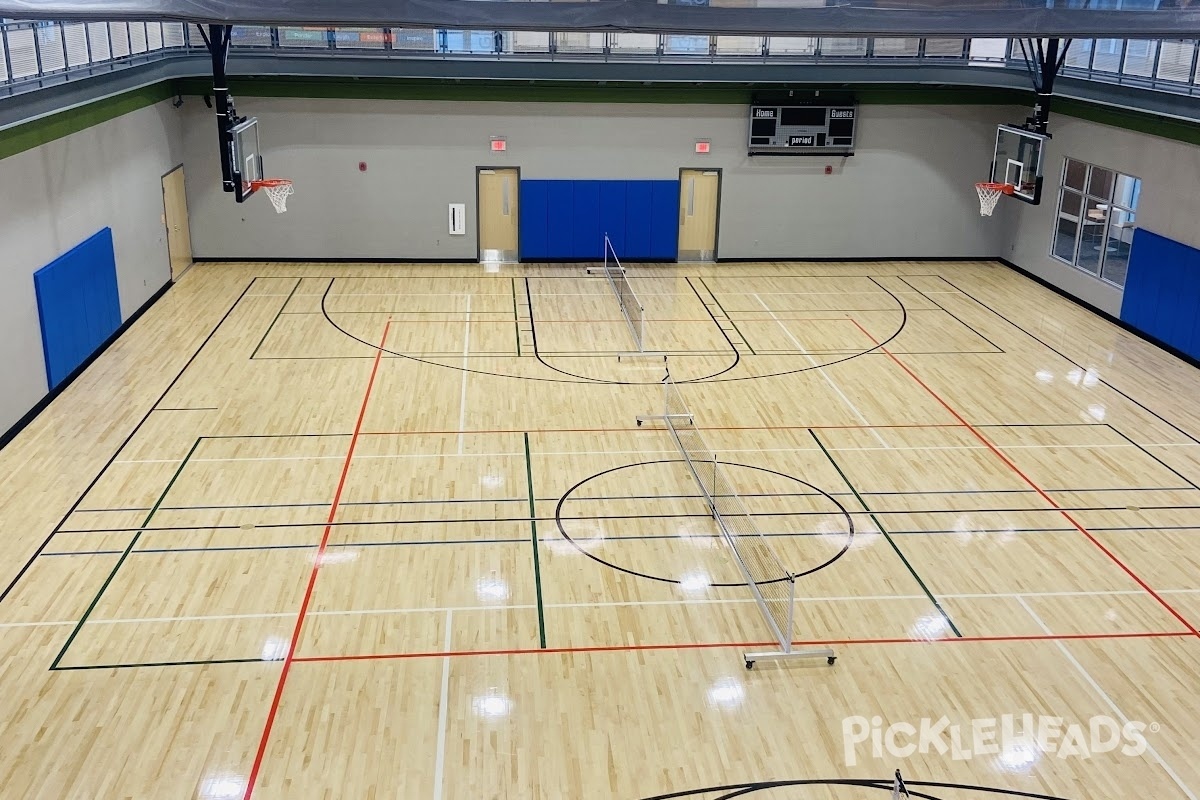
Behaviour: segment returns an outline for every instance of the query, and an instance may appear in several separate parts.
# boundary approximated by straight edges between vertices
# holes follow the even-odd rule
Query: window
[[[1051,249],[1052,256],[1120,287],[1124,285],[1132,242],[1141,183],[1140,179],[1067,157],[1064,163],[1057,218]]]

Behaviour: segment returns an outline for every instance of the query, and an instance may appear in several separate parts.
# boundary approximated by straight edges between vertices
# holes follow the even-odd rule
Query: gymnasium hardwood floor
[[[669,434],[634,417],[662,412],[662,362],[615,358],[633,345],[608,283],[573,267],[198,265],[0,455],[0,516],[6,540],[0,572],[1,795],[5,798],[728,798],[828,800],[888,798],[896,768],[920,797],[1193,798],[1200,789],[1200,641],[1200,384],[1197,371],[999,265],[903,262],[646,267],[630,270],[648,311],[649,348],[669,351],[670,370],[701,431],[783,560],[797,573],[796,639],[833,645],[839,661],[765,662],[747,672],[740,653],[772,639]],[[964,728],[1009,714],[1060,717],[1064,729],[1099,716],[1146,725],[1144,753],[1068,751],[1061,738],[976,752],[873,753],[869,741],[845,751],[844,719],[881,717],[883,726],[944,718]]]

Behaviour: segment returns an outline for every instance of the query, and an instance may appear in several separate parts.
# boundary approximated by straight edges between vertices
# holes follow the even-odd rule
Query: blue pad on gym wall
[[[604,235],[608,233],[618,257],[624,260],[675,260],[677,256],[679,201],[679,180],[536,180],[522,179],[520,183],[519,224],[520,260],[602,260],[604,256]]]
[[[121,323],[114,248],[111,228],[105,228],[34,274],[34,278],[49,388],[53,389],[65,379],[117,330]]]
[[[1120,319],[1138,330],[1195,358],[1200,359],[1200,250],[1140,228],[1135,231],[1124,291]]]

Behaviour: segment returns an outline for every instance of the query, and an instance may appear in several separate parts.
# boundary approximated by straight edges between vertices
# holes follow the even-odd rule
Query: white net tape
[[[988,184],[977,184],[976,186],[980,202],[980,216],[991,216],[1001,196],[1005,193],[1004,188]]]
[[[286,212],[286,208],[287,198],[294,193],[294,188],[292,182],[288,181],[277,185],[266,185],[262,187],[268,198],[271,202],[277,213],[282,213]]]

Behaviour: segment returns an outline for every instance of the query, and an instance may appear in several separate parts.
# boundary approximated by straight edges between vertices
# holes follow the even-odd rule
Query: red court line
[[[302,663],[331,663],[351,661],[395,660],[476,656],[508,656],[519,655],[665,651],[708,649],[728,649],[777,646],[777,642],[754,642],[714,643],[683,643],[585,646],[581,647],[499,649],[493,650],[440,651],[401,653],[295,657],[294,661]],[[1190,631],[1149,632],[1068,634],[956,637],[928,639],[894,638],[815,640],[793,642],[798,647],[856,646],[863,645],[913,644],[985,643],[1129,639],[1147,639],[1191,637]]]
[[[292,663],[296,660],[295,653],[312,595],[340,502],[375,381],[391,323],[390,319],[385,325],[381,341],[376,353],[369,379],[348,448],[322,537],[315,556],[313,565],[280,675],[245,790],[243,800],[251,798],[264,759],[265,753]]]
[[[1032,489],[1048,504],[1055,509],[1075,528],[1150,595],[1168,612],[1184,625],[1190,635],[1200,637],[1200,632],[1184,617],[1080,523],[1074,517],[1033,481],[995,445],[983,435],[933,390],[906,365],[884,347],[881,347],[882,351],[943,407]],[[855,320],[855,324],[873,343],[879,344],[870,333]]]
[[[631,427],[607,428],[539,428],[519,429],[437,430],[407,431],[363,431],[362,436],[456,435],[460,434],[475,435],[538,433],[656,433],[655,429],[644,427]],[[794,425],[772,426],[696,426],[696,430],[719,431],[762,430],[766,431],[787,430],[805,431],[809,430],[902,429],[953,428],[962,427],[956,423],[932,423],[924,424],[846,425]]]

